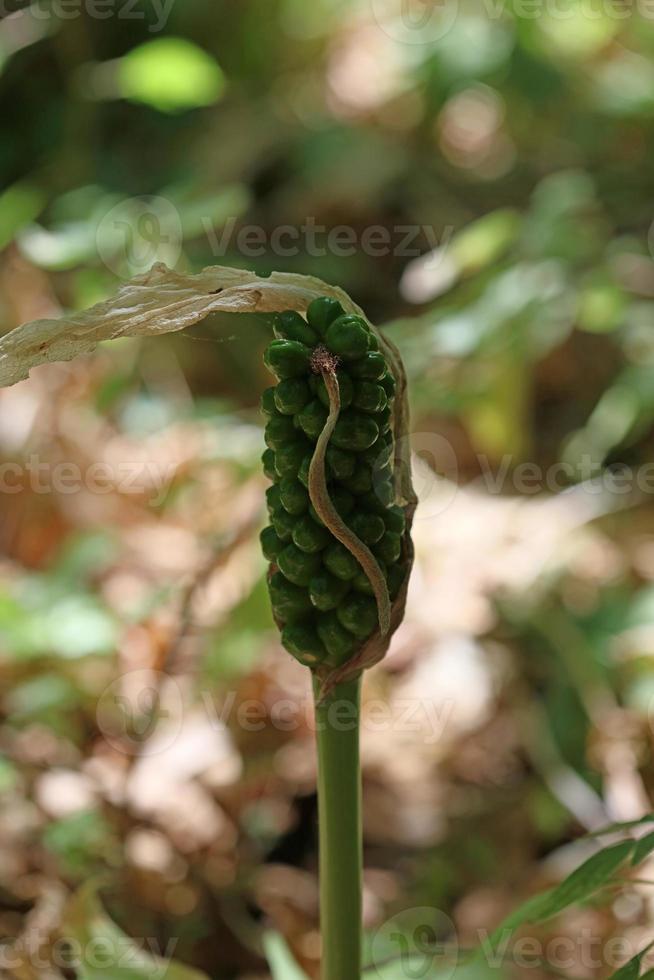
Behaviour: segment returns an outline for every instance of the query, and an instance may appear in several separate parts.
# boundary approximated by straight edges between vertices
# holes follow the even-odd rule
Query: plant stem
[[[359,751],[361,677],[336,686],[316,708],[316,731],[319,770],[318,781],[320,852],[320,885],[322,952],[321,980],[361,980],[362,859],[361,786]],[[317,698],[320,685],[316,683],[313,690]]]

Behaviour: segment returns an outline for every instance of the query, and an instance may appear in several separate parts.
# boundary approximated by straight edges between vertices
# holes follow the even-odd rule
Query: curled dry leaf
[[[100,342],[126,336],[149,336],[182,330],[192,326],[214,312],[244,313],[275,312],[292,309],[303,313],[315,297],[328,296],[336,298],[347,312],[355,313],[367,320],[364,313],[344,291],[313,277],[287,273],[275,273],[263,278],[245,270],[213,266],[191,275],[178,273],[158,262],[148,273],[135,277],[122,285],[113,297],[86,310],[56,319],[43,319],[24,324],[0,339],[0,388],[26,379],[31,369],[44,363],[70,360],[79,355],[91,353]],[[409,422],[405,374],[400,356],[394,345],[370,324],[391,367],[397,384],[394,406],[393,428],[395,439],[395,501],[404,508],[407,524],[403,547],[407,570],[406,579],[383,624],[365,643],[357,654],[346,664],[321,676],[321,693],[323,697],[338,683],[357,675],[384,657],[392,635],[403,619],[407,588],[413,559],[410,530],[416,503],[406,448]]]
[[[135,277],[122,285],[113,297],[79,313],[72,313],[58,319],[36,320],[18,327],[0,340],[0,387],[11,385],[27,377],[32,368],[44,363],[70,360],[79,355],[92,352],[99,342],[125,336],[148,336],[183,330],[199,322],[212,312],[275,312],[292,308],[303,312],[313,298],[320,295],[334,295],[348,311],[360,313],[359,309],[342,290],[328,285],[315,278],[287,273],[273,273],[269,278],[261,278],[248,271],[216,266],[191,275],[180,274],[158,262],[148,273]]]

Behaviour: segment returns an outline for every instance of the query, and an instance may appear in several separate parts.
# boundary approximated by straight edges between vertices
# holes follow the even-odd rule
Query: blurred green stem
[[[361,971],[362,863],[361,787],[359,743],[361,678],[338,685],[316,708],[316,731],[319,769],[318,778],[320,851],[320,884],[322,955],[321,980],[360,980]]]

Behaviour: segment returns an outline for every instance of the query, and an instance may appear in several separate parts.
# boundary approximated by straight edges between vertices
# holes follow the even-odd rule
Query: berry
[[[365,639],[372,633],[377,624],[377,609],[375,599],[361,594],[351,593],[337,609],[338,619],[342,626],[359,639]]]
[[[343,314],[343,309],[340,303],[335,299],[328,297],[319,297],[311,302],[307,310],[307,320],[311,327],[323,337],[329,326],[335,319]]]
[[[274,400],[277,410],[284,415],[294,415],[302,410],[309,401],[311,396],[308,383],[304,380],[300,378],[289,378],[280,382],[274,389]]]
[[[315,330],[310,327],[300,314],[294,311],[287,311],[277,314],[273,319],[273,331],[276,338],[290,340],[298,342],[312,348],[318,343],[319,337]]]
[[[343,315],[332,322],[328,328],[325,337],[326,344],[329,350],[346,361],[354,361],[364,356],[368,352],[369,330],[364,320],[356,315]]]
[[[323,557],[323,561],[326,568],[336,577],[342,580],[347,581],[351,579],[356,575],[360,568],[358,561],[348,550],[344,545],[339,542],[335,542],[326,549]]]
[[[302,664],[310,667],[318,664],[326,657],[326,650],[316,630],[307,624],[300,623],[286,625],[281,632],[281,644]]]
[[[313,669],[322,664],[334,668],[352,657],[379,625],[379,610],[370,579],[348,547],[341,543],[316,511],[309,493],[309,475],[318,440],[324,431],[330,410],[329,395],[323,372],[336,369],[340,395],[339,416],[324,450],[326,488],[332,505],[356,538],[371,550],[387,583],[391,601],[397,596],[407,577],[404,510],[394,504],[394,436],[392,429],[396,383],[377,336],[362,317],[345,313],[340,303],[327,296],[311,302],[305,319],[293,310],[276,314],[273,319],[274,338],[265,352],[264,360],[279,382],[262,393],[261,406],[266,419],[263,469],[272,484],[265,493],[270,521],[260,534],[262,552],[271,565],[268,586],[275,619],[282,631],[282,644],[299,662]]]
[[[306,553],[312,554],[320,551],[328,545],[331,539],[331,535],[324,525],[320,525],[308,514],[300,519],[296,524],[292,533],[292,539],[297,548]]]
[[[309,585],[309,591],[310,599],[315,608],[321,611],[328,611],[337,607],[348,591],[348,583],[336,577],[327,570],[323,569],[311,578]]]
[[[267,367],[280,379],[285,379],[306,375],[308,371],[311,351],[306,345],[292,340],[274,340],[268,347],[264,355],[264,361]]]
[[[268,561],[273,562],[284,547],[284,544],[277,534],[274,527],[270,526],[263,529],[260,535],[260,540],[263,554]]]
[[[311,578],[321,566],[321,560],[320,555],[303,552],[294,544],[288,544],[277,558],[277,565],[284,576],[293,584],[299,586],[308,586]]]
[[[329,660],[332,665],[336,666],[348,659],[355,652],[357,645],[357,639],[341,625],[335,613],[328,612],[322,614],[318,617],[317,632],[329,655]]]

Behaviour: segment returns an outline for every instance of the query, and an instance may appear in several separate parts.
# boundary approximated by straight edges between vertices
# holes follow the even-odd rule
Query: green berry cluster
[[[373,332],[361,317],[345,314],[339,302],[326,296],[311,302],[305,319],[293,310],[274,316],[274,339],[264,353],[265,364],[279,381],[262,394],[262,409],[267,417],[263,466],[273,485],[266,491],[270,525],[260,534],[263,552],[271,567],[268,583],[275,618],[282,628],[282,643],[301,663],[313,667],[323,664],[335,667],[348,660],[378,626],[377,607],[371,584],[356,558],[331,533],[313,508],[308,491],[309,469],[316,444],[329,414],[329,395],[318,364],[326,357],[336,366],[340,395],[340,413],[325,454],[328,492],[334,507],[353,533],[371,550],[385,576],[392,603],[406,575],[403,542],[405,519],[403,509],[394,505],[392,407],[396,383]]]

